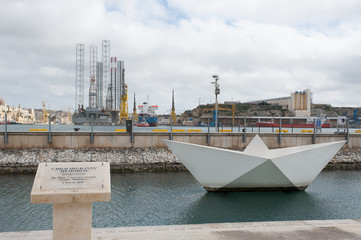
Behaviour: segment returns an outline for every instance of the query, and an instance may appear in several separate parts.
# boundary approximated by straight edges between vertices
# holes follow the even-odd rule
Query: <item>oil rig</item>
[[[90,81],[89,90],[89,102],[88,107],[84,108],[84,66],[85,44],[76,44],[76,63],[75,86],[75,111],[72,118],[73,123],[81,125],[85,124],[104,125],[113,125],[122,123],[129,118],[128,113],[128,97],[127,86],[125,83],[125,75],[124,60],[117,60],[117,57],[110,57],[110,40],[102,40],[102,61],[98,61],[98,48],[94,45],[89,45],[89,77]]]

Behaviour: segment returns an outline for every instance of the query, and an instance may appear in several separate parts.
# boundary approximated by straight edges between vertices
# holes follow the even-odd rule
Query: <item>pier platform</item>
[[[137,227],[103,228],[92,228],[92,240],[104,240],[131,239],[135,240],[154,239],[160,240],[171,239],[175,240],[186,239],[230,240],[237,239],[277,240],[280,239],[300,239],[304,240],[323,239],[333,240],[340,239],[361,239],[361,220],[316,220],[311,221],[295,221],[261,222],[233,223],[202,224],[186,225],[155,226]],[[0,233],[0,240],[36,240],[52,240],[52,231],[48,230],[46,231],[10,232]]]

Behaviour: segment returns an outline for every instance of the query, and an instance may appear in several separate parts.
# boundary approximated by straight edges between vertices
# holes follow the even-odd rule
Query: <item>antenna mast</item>
[[[174,88],[172,91],[172,107],[170,117],[170,125],[172,120],[172,123],[177,123],[177,119],[175,111],[174,95]]]

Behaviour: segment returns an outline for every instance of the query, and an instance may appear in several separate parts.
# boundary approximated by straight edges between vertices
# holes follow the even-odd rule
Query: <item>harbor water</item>
[[[361,171],[323,171],[309,187],[303,192],[266,192],[232,193],[207,193],[188,172],[177,173],[115,174],[111,175],[112,197],[111,202],[93,203],[93,228],[133,226],[168,225],[207,223],[269,221],[300,220],[343,219],[361,219]],[[0,232],[39,230],[52,229],[52,204],[30,204],[30,193],[35,175],[0,175]]]

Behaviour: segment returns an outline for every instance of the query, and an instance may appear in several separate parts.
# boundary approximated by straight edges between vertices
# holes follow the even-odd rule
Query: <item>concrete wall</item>
[[[134,133],[134,143],[131,143],[129,134],[125,133],[111,133],[105,132],[99,133],[94,133],[94,143],[90,143],[90,133],[86,132],[58,132],[52,133],[52,142],[48,144],[48,133],[36,132],[12,132],[8,134],[8,143],[4,143],[4,133],[0,133],[0,149],[44,149],[48,148],[61,149],[96,148],[167,148],[161,139],[169,139],[169,133]],[[257,133],[247,133],[247,141],[243,144],[243,133],[212,133],[210,139],[210,143],[207,145],[207,133],[173,133],[173,140],[217,147],[232,149],[241,149],[245,148]],[[258,133],[269,148],[287,147],[301,145],[312,144],[312,134],[308,133],[286,133],[282,134],[282,141],[280,145],[278,142],[278,133]],[[316,143],[340,141],[345,139],[345,135],[327,134],[317,134],[316,139]],[[350,134],[349,142],[345,147],[354,148],[361,148],[361,134]]]

